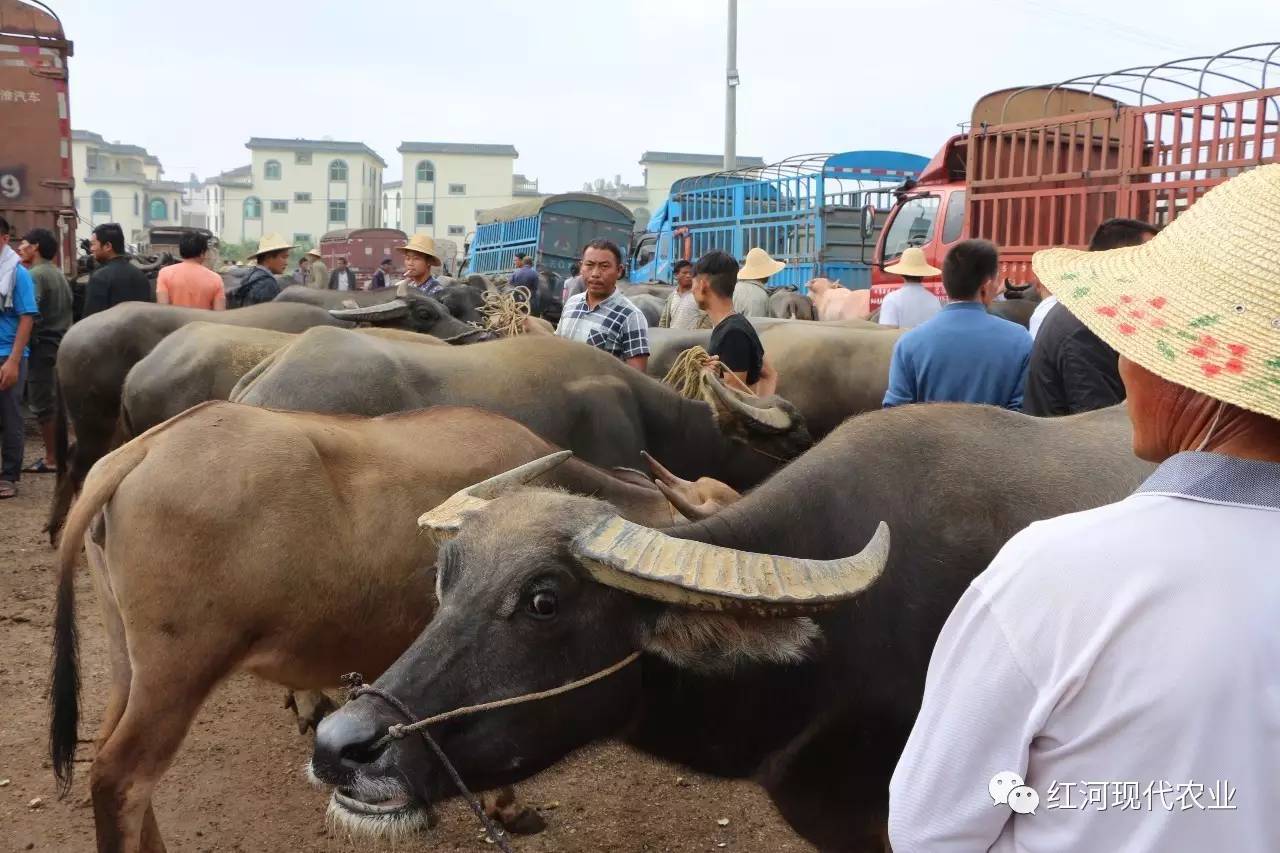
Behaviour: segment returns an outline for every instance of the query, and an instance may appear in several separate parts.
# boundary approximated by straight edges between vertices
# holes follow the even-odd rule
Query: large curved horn
[[[370,322],[388,321],[401,318],[409,312],[409,306],[405,300],[397,298],[386,302],[363,307],[335,309],[330,309],[329,314],[336,319]]]
[[[750,611],[772,616],[792,615],[852,598],[868,588],[881,575],[889,556],[889,527],[881,521],[869,543],[856,555],[829,561],[783,557],[744,552],[700,542],[679,539],[612,515],[573,539],[571,551],[598,582],[644,597],[692,609]]]
[[[791,415],[787,411],[776,405],[769,405],[766,399],[746,396],[725,385],[723,381],[712,372],[708,371],[706,375],[708,385],[719,402],[719,407],[733,415],[749,422],[768,432],[783,433],[790,431],[795,425]]]
[[[562,450],[509,470],[461,490],[440,505],[420,516],[418,520],[419,529],[431,532],[438,542],[451,538],[459,532],[465,515],[483,508],[490,501],[504,493],[532,481],[554,469],[573,455],[571,450]]]

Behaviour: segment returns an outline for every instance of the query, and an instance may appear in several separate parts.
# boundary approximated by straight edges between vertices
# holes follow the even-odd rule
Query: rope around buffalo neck
[[[388,727],[387,733],[373,745],[372,750],[376,751],[391,741],[415,732],[420,735],[447,771],[452,781],[490,837],[503,853],[512,853],[502,833],[485,813],[479,801],[467,787],[459,774],[427,729],[431,724],[480,712],[548,698],[568,692],[603,679],[619,671],[637,660],[641,653],[635,650],[623,659],[604,669],[576,681],[552,689],[464,707],[406,724],[394,724]],[[349,687],[348,698],[354,699],[364,695],[371,695],[381,699],[402,715],[406,720],[413,721],[414,715],[403,703],[391,694],[370,685],[364,685],[360,673],[351,673],[342,677],[343,683]]]

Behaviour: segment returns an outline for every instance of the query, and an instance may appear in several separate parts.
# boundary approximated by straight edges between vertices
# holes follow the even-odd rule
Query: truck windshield
[[[899,257],[907,247],[921,247],[932,239],[941,199],[933,194],[909,199],[899,207],[888,229],[884,243],[883,262],[888,262]]]

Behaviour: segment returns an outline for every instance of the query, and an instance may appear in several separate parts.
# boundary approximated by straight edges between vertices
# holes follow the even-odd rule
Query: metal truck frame
[[[905,182],[873,254],[872,308],[902,282],[882,271],[907,246],[920,246],[932,264],[941,268],[947,250],[959,240],[977,236],[994,241],[1001,249],[1001,278],[1017,285],[1035,281],[1029,261],[1036,250],[1057,246],[1085,248],[1096,226],[1110,217],[1131,217],[1165,225],[1219,183],[1247,169],[1280,160],[1280,42],[1247,45],[1220,53],[991,93],[976,104],[967,132],[950,139],[915,182]],[[935,292],[942,293],[940,282],[932,282]]]
[[[867,288],[870,282],[866,260],[877,236],[862,225],[864,210],[870,207],[882,221],[895,200],[891,191],[904,181],[918,178],[928,161],[922,156],[894,151],[851,151],[842,153],[801,155],[773,164],[680,179],[674,183],[667,199],[633,249],[629,272],[631,281],[671,281],[672,266],[678,259],[694,260],[710,250],[722,250],[741,260],[752,247],[761,247],[788,266],[770,279],[770,285],[794,285],[803,292],[812,278],[825,277],[851,288]]]

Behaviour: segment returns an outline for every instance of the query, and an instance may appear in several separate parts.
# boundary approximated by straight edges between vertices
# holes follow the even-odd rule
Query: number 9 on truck
[[[8,199],[15,199],[19,197],[22,191],[21,184],[18,176],[14,174],[5,172],[0,172],[0,197]]]

